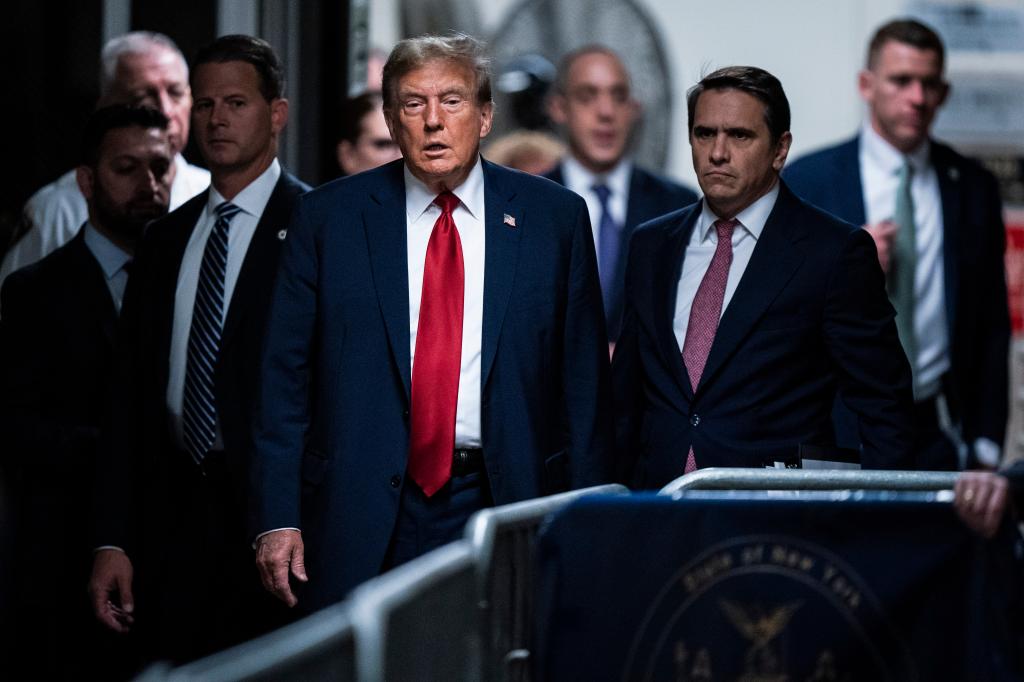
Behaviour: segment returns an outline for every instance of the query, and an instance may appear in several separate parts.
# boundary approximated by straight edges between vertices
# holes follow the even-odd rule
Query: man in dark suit
[[[564,129],[570,152],[546,177],[566,186],[586,200],[593,227],[609,340],[613,345],[619,334],[622,311],[622,292],[626,261],[626,246],[633,231],[639,224],[695,202],[698,197],[693,191],[636,166],[627,156],[634,127],[640,114],[640,104],[632,98],[629,75],[615,51],[600,45],[588,45],[568,53],[560,62],[553,93],[549,100],[549,113],[553,121]]]
[[[265,586],[292,606],[297,601],[288,576],[309,584],[299,594],[304,609],[315,609],[342,599],[352,586],[460,536],[467,518],[479,508],[606,482],[610,443],[608,360],[599,284],[584,201],[553,183],[480,160],[479,141],[491,130],[492,110],[489,69],[480,44],[468,35],[402,40],[391,54],[384,72],[385,116],[405,159],[322,187],[300,199],[283,257],[267,331],[260,407],[255,434],[258,559]]]
[[[6,670],[47,679],[69,679],[100,670],[118,676],[110,661],[100,661],[93,648],[106,645],[92,618],[83,588],[88,580],[91,553],[89,515],[100,431],[113,374],[115,326],[135,247],[146,222],[167,213],[172,157],[166,116],[152,109],[119,105],[98,110],[91,116],[84,133],[77,180],[88,207],[89,220],[69,243],[6,279],[0,294],[0,431],[3,435],[3,468],[9,489],[15,494],[16,558],[14,578],[17,589],[10,651],[4,658]]]
[[[212,188],[150,227],[139,250],[134,277],[127,293],[120,337],[122,360],[113,404],[126,425],[113,431],[103,473],[97,528],[98,545],[90,587],[97,617],[113,630],[124,631],[137,619],[152,655],[181,662],[246,639],[275,624],[274,602],[258,603],[263,594],[253,567],[246,521],[249,435],[248,427],[258,383],[258,360],[271,288],[289,217],[297,196],[307,188],[282,170],[276,158],[278,137],[289,116],[281,63],[267,42],[247,36],[224,36],[198,52],[192,76],[193,128],[212,174]],[[136,610],[131,576],[138,565],[139,602]]]
[[[930,126],[949,89],[943,78],[944,50],[939,37],[929,28],[914,20],[897,20],[880,27],[869,45],[866,68],[859,75],[859,90],[870,115],[857,137],[794,162],[784,174],[794,191],[809,202],[867,230],[875,240],[881,266],[887,272],[889,292],[897,312],[897,325],[914,373],[914,467],[921,469],[953,469],[983,465],[993,467],[999,462],[1007,418],[1009,321],[1004,269],[1005,233],[997,185],[992,175],[948,147],[928,138]],[[845,447],[858,447],[857,421],[842,404],[836,407],[837,431]]]
[[[778,179],[791,143],[789,105],[778,79],[756,67],[729,67],[710,74],[688,92],[689,131],[695,169],[705,200],[650,222],[633,234],[626,277],[624,326],[614,358],[620,460],[617,475],[641,488],[658,487],[695,468],[717,466],[757,467],[796,460],[804,447],[833,447],[830,410],[837,389],[863,418],[863,467],[900,469],[908,462],[909,371],[897,339],[892,312],[870,236],[802,202]]]

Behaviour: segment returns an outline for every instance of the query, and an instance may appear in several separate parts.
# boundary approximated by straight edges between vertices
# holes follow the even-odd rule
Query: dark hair
[[[932,28],[916,20],[910,19],[898,19],[886,23],[877,30],[870,41],[866,58],[866,68],[873,68],[883,47],[890,42],[897,42],[912,46],[920,50],[934,51],[938,54],[940,71],[944,65],[945,51],[941,38]]]
[[[151,107],[125,104],[115,104],[98,109],[91,114],[84,128],[81,141],[80,156],[81,163],[94,168],[98,162],[100,148],[107,134],[113,130],[132,127],[147,129],[153,128],[166,131],[169,121],[163,113]]]
[[[601,54],[615,59],[626,74],[627,82],[631,79],[619,55],[612,49],[604,45],[596,43],[584,45],[569,52],[562,56],[558,63],[555,80],[553,86],[554,91],[560,94],[567,94],[569,72],[575,62],[582,57],[593,54]]]
[[[348,99],[343,106],[339,123],[337,140],[356,143],[362,131],[362,120],[369,114],[382,105],[382,96],[380,92],[370,91]]]
[[[397,96],[397,88],[401,77],[433,61],[451,61],[464,64],[473,71],[478,104],[482,105],[492,101],[491,74],[490,59],[486,56],[483,43],[470,35],[462,33],[453,33],[445,36],[428,35],[402,40],[392,50],[383,69],[382,87],[384,109],[389,110],[394,107]]]
[[[693,132],[695,108],[700,95],[707,90],[717,90],[734,89],[750,94],[762,102],[764,106],[764,118],[773,143],[778,142],[782,135],[790,130],[791,116],[789,103],[779,80],[768,72],[757,67],[747,66],[732,66],[716,70],[703,78],[687,92],[688,124],[688,132]]]
[[[223,36],[203,47],[197,52],[193,61],[193,78],[200,65],[211,63],[221,63],[240,61],[251,64],[257,72],[260,82],[260,91],[267,102],[283,97],[285,89],[285,80],[283,66],[278,56],[270,44],[262,39],[247,35],[236,34]]]

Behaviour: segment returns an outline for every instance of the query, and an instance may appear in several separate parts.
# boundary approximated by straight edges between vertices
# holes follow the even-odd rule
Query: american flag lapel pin
[[[503,216],[503,223],[508,226],[512,228],[516,228],[516,222],[514,217],[506,213]]]

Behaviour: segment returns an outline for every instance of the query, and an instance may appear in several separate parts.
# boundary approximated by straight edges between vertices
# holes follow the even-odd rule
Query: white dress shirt
[[[606,185],[610,191],[608,203],[611,216],[619,226],[624,226],[627,215],[629,187],[632,170],[632,163],[626,159],[621,160],[612,170],[605,174],[593,174],[570,155],[566,155],[561,162],[564,186],[582,197],[586,201],[595,243],[595,252],[600,253],[600,238],[599,229],[602,213],[602,206],[599,198],[592,188],[596,185]]]
[[[169,360],[169,375],[166,398],[172,429],[179,446],[183,446],[182,433],[182,408],[188,343],[192,322],[193,310],[202,259],[206,244],[217,218],[215,208],[226,200],[211,186],[207,203],[200,215],[186,247],[178,272]],[[228,251],[225,275],[222,323],[227,317],[234,288],[250,243],[263,212],[281,174],[279,162],[275,158],[270,166],[230,201],[242,210],[231,219],[228,237]],[[217,437],[212,449],[222,449],[223,445],[218,423]]]
[[[702,202],[702,212],[698,218],[686,248],[681,275],[678,283],[673,328],[681,353],[684,345],[692,303],[701,282],[712,261],[717,245],[718,237],[713,225],[720,218],[710,209],[705,198]],[[735,216],[739,223],[732,234],[733,255],[723,299],[721,314],[724,314],[750,261],[753,251],[778,197],[779,185],[777,181],[771,190]]]
[[[28,231],[18,240],[4,256],[0,269],[0,284],[11,272],[40,260],[54,250],[71,240],[88,218],[88,208],[77,184],[76,170],[72,169],[53,182],[43,187],[30,197],[23,210],[31,224]],[[169,200],[169,210],[173,210],[206,189],[210,182],[210,175],[207,170],[190,165],[180,154],[175,157],[175,177],[172,183]]]
[[[904,155],[879,136],[868,123],[862,129],[859,159],[865,201],[866,215],[869,224],[893,219],[900,172],[905,160],[913,167],[911,190],[914,208],[916,251],[914,325],[916,333],[917,353],[914,386],[915,399],[920,401],[932,398],[941,391],[941,378],[950,368],[944,284],[943,237],[943,221],[941,197],[936,171],[930,162],[930,142],[926,141],[914,152]]]
[[[116,310],[120,314],[124,293],[128,279],[128,273],[125,266],[132,261],[132,255],[125,251],[87,222],[84,227],[84,240],[87,247],[100,266],[103,273]]]
[[[462,246],[464,265],[464,307],[461,364],[456,413],[455,446],[461,448],[478,448],[481,444],[480,408],[481,392],[481,360],[485,250],[485,203],[483,170],[478,158],[467,179],[451,192],[461,201],[452,213]],[[406,196],[408,278],[409,284],[410,368],[414,361],[426,252],[433,227],[442,210],[432,202],[437,197],[406,168],[404,172]]]

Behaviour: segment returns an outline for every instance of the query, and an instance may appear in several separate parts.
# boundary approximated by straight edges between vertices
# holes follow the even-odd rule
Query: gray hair
[[[486,56],[483,42],[467,34],[461,33],[453,33],[445,36],[427,35],[401,40],[391,52],[383,69],[382,90],[385,110],[393,109],[397,96],[397,88],[401,77],[433,61],[450,61],[464,64],[474,72],[478,105],[492,102],[491,82],[492,78],[490,59]]]
[[[161,33],[146,31],[134,31],[116,37],[107,42],[102,49],[100,59],[100,95],[101,99],[109,95],[114,86],[118,64],[122,57],[129,54],[145,54],[156,48],[165,49],[176,55],[184,68],[186,81],[188,77],[188,67],[187,62],[180,50],[171,38]]]

